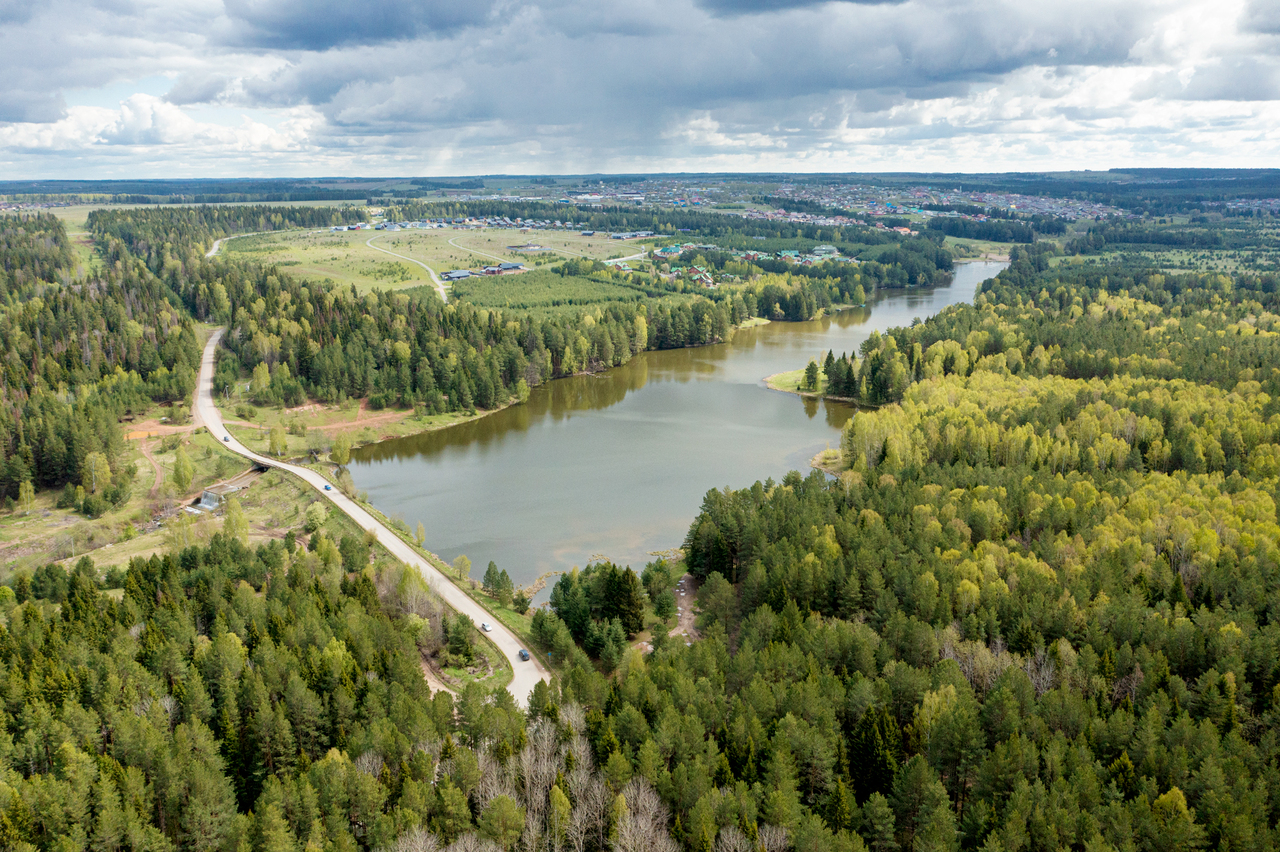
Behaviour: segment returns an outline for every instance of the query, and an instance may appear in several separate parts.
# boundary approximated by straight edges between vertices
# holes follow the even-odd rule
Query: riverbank
[[[771,391],[761,378],[800,368],[824,352],[857,352],[867,337],[933,314],[955,303],[969,304],[979,283],[998,272],[1001,265],[963,264],[947,286],[882,291],[864,309],[839,311],[814,321],[772,323],[741,331],[724,344],[681,349],[651,350],[603,373],[559,379],[534,388],[528,402],[456,427],[370,445],[353,454],[349,469],[356,489],[388,514],[402,515],[411,529],[421,520],[431,549],[448,561],[463,553],[481,567],[493,560],[518,585],[527,586],[543,573],[585,565],[597,554],[638,570],[654,557],[647,555],[684,540],[710,483],[737,486],[809,469],[809,460],[826,446],[835,447],[854,407],[832,399],[796,398]]]
[[[281,457],[296,461],[317,452],[324,456],[328,451],[313,436],[318,433],[330,441],[339,434],[347,434],[354,450],[388,440],[411,437],[473,422],[519,404],[515,397],[491,409],[477,409],[474,414],[456,411],[439,414],[423,414],[407,409],[368,410],[364,400],[354,400],[338,405],[313,401],[291,408],[256,407],[242,398],[215,400],[229,434],[256,452],[267,454],[271,430],[277,426],[285,428],[285,450]],[[761,317],[752,317],[732,328],[730,333],[769,325],[771,320]],[[617,368],[612,366],[600,370],[580,372],[548,380],[552,382],[564,379],[599,376]],[[695,349],[718,345],[724,341],[683,348]]]

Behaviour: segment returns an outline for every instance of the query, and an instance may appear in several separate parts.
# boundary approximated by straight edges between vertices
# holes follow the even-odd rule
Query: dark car
[[[333,487],[329,484],[325,484],[324,486],[324,490],[327,491],[331,491]]]
[[[527,661],[530,659],[530,655],[528,651],[524,649],[520,649],[518,655],[522,661]]]
[[[224,436],[223,441],[225,442],[229,442],[230,440],[229,436]]]

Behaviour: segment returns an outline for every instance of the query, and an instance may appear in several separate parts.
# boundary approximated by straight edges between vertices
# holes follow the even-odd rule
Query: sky
[[[0,179],[702,172],[989,171],[1103,169],[1130,166],[1275,167],[1280,146],[1280,0],[1157,2],[1146,0],[904,0],[897,2],[782,0],[376,0],[0,0]]]

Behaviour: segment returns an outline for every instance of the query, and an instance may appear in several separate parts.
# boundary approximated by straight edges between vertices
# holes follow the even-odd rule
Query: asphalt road
[[[498,620],[380,521],[355,502],[336,490],[324,491],[327,480],[314,471],[257,454],[243,445],[224,428],[221,415],[212,400],[212,380],[214,372],[214,355],[224,329],[217,329],[210,338],[203,353],[193,414],[197,423],[205,425],[218,440],[229,437],[224,446],[241,455],[265,465],[292,473],[349,516],[363,529],[373,531],[377,538],[396,558],[417,569],[435,592],[456,612],[467,615],[478,626],[487,621],[494,629],[486,635],[508,660],[515,674],[508,688],[518,705],[526,708],[529,694],[539,680],[550,680],[550,674],[535,655],[528,661],[520,661],[518,651],[523,647],[519,639]]]

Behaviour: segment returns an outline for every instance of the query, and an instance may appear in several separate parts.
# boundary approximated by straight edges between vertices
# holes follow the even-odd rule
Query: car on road
[[[518,655],[522,661],[526,661],[530,660],[530,655],[528,651],[524,649],[520,649]]]
[[[230,441],[230,437],[228,436],[224,436],[223,440],[224,442],[228,442]]]
[[[329,484],[325,484],[324,486],[324,490],[327,491],[331,491],[333,487]]]
[[[492,632],[492,626],[488,622],[484,623],[481,623],[480,628],[481,626],[482,631],[487,632]]]

